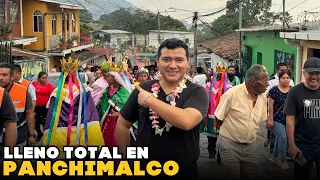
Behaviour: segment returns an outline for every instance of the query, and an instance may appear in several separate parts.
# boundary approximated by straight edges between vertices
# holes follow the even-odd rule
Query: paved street
[[[258,146],[257,150],[259,155],[259,164],[261,168],[261,179],[293,179],[293,162],[289,161],[288,162],[290,169],[289,171],[283,171],[279,166],[274,164],[270,162],[269,157],[270,157],[269,152],[269,147],[264,147],[263,145],[267,132],[265,127],[265,123],[261,123],[257,138]],[[198,162],[199,169],[200,173],[200,179],[222,179],[223,173],[222,166],[217,164],[215,159],[208,159],[207,142],[207,137],[201,134],[200,139],[200,151],[201,149],[200,156]],[[312,171],[313,180],[316,177],[316,172],[315,167]]]

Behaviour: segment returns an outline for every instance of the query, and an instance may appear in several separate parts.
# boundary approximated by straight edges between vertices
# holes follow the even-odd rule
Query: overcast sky
[[[140,8],[145,7],[143,8],[151,10],[155,12],[159,9],[162,14],[165,15],[165,11],[174,11],[169,9],[170,7],[187,10],[187,11],[176,10],[176,12],[167,12],[167,14],[177,19],[182,21],[186,21],[191,24],[193,18],[188,18],[193,15],[192,11],[198,11],[200,15],[210,13],[225,7],[226,1],[228,0],[128,0],[136,6]],[[293,17],[295,22],[300,13],[304,11],[311,10],[320,12],[320,5],[319,0],[308,0],[304,3],[300,5],[299,4],[306,0],[286,0],[286,11],[290,10],[289,12]],[[271,11],[279,12],[280,10],[282,13],[282,0],[273,0],[273,5]],[[216,18],[225,13],[221,13],[218,15],[206,17],[202,17],[202,21],[212,22]],[[291,10],[291,8],[295,8]]]

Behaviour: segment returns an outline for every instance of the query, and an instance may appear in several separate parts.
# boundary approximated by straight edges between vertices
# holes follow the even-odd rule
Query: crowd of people
[[[44,145],[54,145],[62,150],[63,146],[99,146],[118,147],[125,158],[126,146],[149,146],[149,159],[141,159],[141,169],[145,168],[150,160],[157,160],[163,163],[169,160],[175,160],[179,165],[179,177],[195,180],[199,176],[197,162],[200,152],[199,144],[200,132],[208,137],[209,158],[217,158],[217,163],[222,165],[226,170],[226,177],[232,179],[243,177],[254,180],[259,174],[259,168],[256,138],[260,122],[265,121],[268,129],[268,138],[265,143],[266,148],[270,143],[270,161],[278,165],[284,170],[290,169],[286,161],[288,156],[295,161],[295,179],[307,179],[314,160],[318,163],[320,156],[319,106],[320,92],[320,58],[309,58],[304,65],[304,81],[295,87],[286,63],[278,63],[275,75],[270,78],[267,69],[261,65],[253,65],[246,73],[245,78],[240,74],[238,66],[228,66],[224,63],[217,64],[215,69],[205,73],[203,67],[196,67],[194,73],[190,75],[190,63],[188,47],[183,41],[176,39],[167,39],[159,47],[155,66],[151,65],[149,59],[145,59],[139,65],[132,68],[128,67],[128,59],[125,55],[118,63],[115,59],[108,59],[95,69],[86,68],[87,81],[83,83],[78,72],[79,61],[71,58],[61,60],[61,74],[57,88],[48,83],[48,74],[40,71],[37,82],[29,82],[22,78],[20,65],[0,64],[0,126],[2,145],[22,147],[40,142]],[[301,164],[301,159],[306,161]]]

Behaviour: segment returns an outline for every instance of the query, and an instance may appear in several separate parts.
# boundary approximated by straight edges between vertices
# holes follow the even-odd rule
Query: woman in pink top
[[[52,92],[53,92],[54,88],[48,81],[48,74],[45,72],[41,72],[38,74],[38,78],[37,81],[32,82],[33,86],[35,87],[37,100],[36,103],[35,111],[36,115],[36,121],[35,128],[37,132],[37,139],[35,140],[39,141],[43,135],[43,133],[40,128],[40,124],[44,125],[47,110],[46,106]]]

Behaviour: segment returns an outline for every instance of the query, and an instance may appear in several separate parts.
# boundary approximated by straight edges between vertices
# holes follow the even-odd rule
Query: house
[[[209,56],[211,61],[208,66],[208,67],[213,69],[214,71],[216,66],[219,62],[223,62],[228,65],[233,65],[238,63],[237,61],[239,58],[239,34],[237,33],[227,35],[204,42],[202,46],[208,49],[212,52],[210,56],[207,55],[205,59],[209,59]],[[201,57],[198,54],[198,58]]]
[[[172,38],[176,38],[184,41],[189,47],[189,48],[193,48],[194,46],[194,36],[193,32],[178,31],[174,31],[160,30],[160,32],[157,30],[149,30],[148,39],[148,46],[152,46],[158,48],[160,45],[160,43],[167,39]],[[159,40],[159,36],[160,34],[160,38]]]
[[[82,50],[94,46],[90,38],[80,34],[80,26],[79,9],[83,9],[79,5],[64,3],[57,0],[28,0],[22,2],[23,22],[28,22],[23,24],[23,31],[26,36],[33,36],[37,37],[37,42],[24,47],[30,51],[41,52],[47,55],[49,58],[48,68],[51,69],[55,66],[61,67],[60,61],[63,57],[67,58],[71,56],[71,52],[75,52],[79,57],[80,62],[83,67],[87,62],[99,56],[97,53],[88,55],[88,52]]]
[[[21,48],[25,45],[29,45],[30,43],[38,41],[36,40],[38,39],[34,36],[29,36],[25,34],[24,35],[23,26],[22,5],[22,0],[4,0],[0,1],[0,24],[1,32],[3,32],[2,36],[3,36],[5,40],[12,41],[13,46]]]
[[[284,39],[285,42],[293,48],[297,49],[297,60],[295,64],[297,70],[296,72],[297,82],[295,83],[301,83],[304,79],[304,78],[302,74],[303,70],[303,65],[307,59],[312,57],[316,57],[320,58],[320,29],[319,27],[317,28],[310,28],[305,30],[301,30],[297,32],[282,32],[280,33],[280,37]]]
[[[47,71],[48,58],[45,54],[31,52],[23,49],[24,47],[29,45],[32,43],[37,42],[37,37],[30,35],[24,33],[24,24],[30,24],[27,22],[23,21],[23,0],[4,0],[0,2],[0,28],[2,39],[1,46],[1,62],[12,63],[20,64],[22,68],[22,74],[25,78],[32,74],[36,74],[42,71]],[[7,54],[3,50],[9,48],[11,53]]]
[[[280,36],[280,32],[292,32],[299,31],[299,28],[297,24],[292,24],[287,28],[283,29],[282,25],[265,26],[261,27],[255,27],[247,28],[236,30],[244,33],[243,36],[243,50],[242,67],[246,67],[243,70],[244,73],[252,64],[259,64],[264,65],[267,69],[269,75],[275,73],[276,65],[281,62],[286,62],[290,71],[295,74],[296,68],[294,65],[296,61],[297,53],[297,48],[287,45],[284,40]]]
[[[132,33],[127,31],[126,31],[114,29],[110,30],[100,30],[93,33],[95,39],[100,39],[100,41],[105,42],[103,43],[109,47],[107,48],[117,49],[122,48],[120,47],[124,45],[127,47],[132,45]]]

